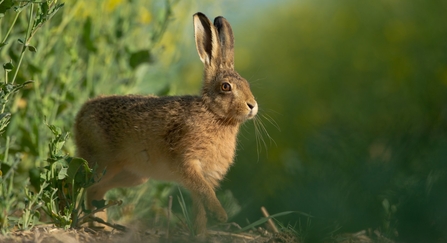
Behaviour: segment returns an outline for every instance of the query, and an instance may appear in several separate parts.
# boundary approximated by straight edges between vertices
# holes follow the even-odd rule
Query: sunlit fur
[[[88,207],[92,208],[91,200],[101,200],[106,192],[112,188],[138,185],[151,178],[178,182],[192,193],[196,233],[205,233],[207,220],[206,211],[222,222],[227,220],[227,214],[216,197],[215,190],[233,162],[236,146],[236,138],[241,123],[257,114],[258,106],[250,90],[249,83],[234,70],[233,35],[229,23],[222,17],[217,17],[213,25],[205,15],[198,13],[194,15],[194,26],[197,49],[200,58],[204,64],[204,80],[201,96],[174,96],[164,97],[131,95],[127,96],[108,96],[98,97],[85,103],[77,115],[74,128],[75,141],[77,149],[77,155],[87,160],[90,166],[98,165],[97,171],[102,172],[105,168],[106,172],[99,182],[90,187],[87,192]],[[231,84],[231,91],[221,90],[223,81]]]

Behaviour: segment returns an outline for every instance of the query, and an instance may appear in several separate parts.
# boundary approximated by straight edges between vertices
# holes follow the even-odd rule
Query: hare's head
[[[234,70],[234,39],[232,30],[230,25],[226,19],[222,17],[215,18],[213,25],[203,13],[196,13],[194,16],[194,21],[195,39],[197,50],[201,60],[204,64],[204,71],[203,99],[207,108],[223,121],[234,123],[240,123],[255,116],[258,110],[258,105],[249,87],[249,83]]]

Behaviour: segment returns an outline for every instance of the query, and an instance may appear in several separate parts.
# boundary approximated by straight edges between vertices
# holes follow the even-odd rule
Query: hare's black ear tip
[[[219,30],[222,26],[226,25],[229,25],[228,21],[223,16],[219,16],[214,19],[214,24],[213,22],[214,26],[216,26]]]
[[[223,16],[219,16],[214,19],[214,24],[215,26],[219,26],[222,25],[222,20],[225,19]]]

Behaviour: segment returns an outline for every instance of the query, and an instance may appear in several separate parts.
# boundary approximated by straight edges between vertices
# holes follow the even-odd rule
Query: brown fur
[[[233,50],[233,35],[229,23],[222,17],[215,18],[215,26],[202,13],[196,13],[194,17],[195,36],[198,53],[205,67],[202,96],[179,96],[163,97],[130,95],[126,96],[110,96],[98,97],[85,103],[77,115],[74,128],[75,140],[78,155],[88,161],[91,166],[98,164],[98,171],[107,170],[100,181],[88,189],[87,196],[89,208],[92,200],[101,200],[109,189],[137,185],[147,181],[150,177],[160,180],[176,181],[191,191],[195,218],[195,226],[197,233],[204,233],[206,229],[206,210],[218,220],[223,222],[227,220],[227,214],[216,197],[215,190],[219,183],[224,177],[233,161],[236,147],[236,137],[241,123],[256,116],[258,108],[247,81],[234,71]],[[231,91],[223,91],[223,83],[231,84]],[[221,41],[226,43],[221,46]]]

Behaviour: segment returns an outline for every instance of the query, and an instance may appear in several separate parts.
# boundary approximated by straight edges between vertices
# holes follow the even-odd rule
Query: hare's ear
[[[200,58],[203,63],[207,66],[214,64],[217,66],[219,66],[217,62],[220,61],[220,55],[221,51],[217,31],[208,18],[202,13],[199,12],[193,15],[196,47]]]
[[[232,29],[229,23],[224,17],[220,16],[214,19],[214,25],[217,29],[221,45],[222,59],[223,64],[233,69],[234,69],[234,38]]]

